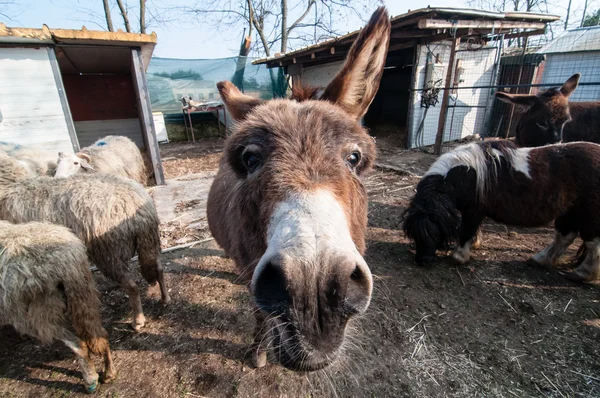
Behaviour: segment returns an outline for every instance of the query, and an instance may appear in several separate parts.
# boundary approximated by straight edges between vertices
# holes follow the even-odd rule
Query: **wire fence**
[[[535,94],[552,87],[559,87],[576,72],[581,74],[580,85],[571,96],[569,101],[600,101],[600,27],[575,29],[565,32],[554,41],[542,48],[529,48],[526,39],[522,40],[521,47],[505,47],[506,42],[501,36],[496,40],[482,44],[465,42],[459,45],[452,64],[450,58],[451,43],[447,42],[440,44],[423,46],[416,67],[417,80],[413,90],[412,126],[409,130],[409,146],[413,148],[426,148],[441,153],[446,152],[466,140],[478,136],[508,138],[514,136],[516,122],[522,110],[498,100],[493,95],[498,91],[523,94]],[[441,109],[443,94],[448,90],[448,101],[445,109]],[[444,88],[449,68],[451,74],[449,87]],[[437,139],[439,148],[434,148]]]

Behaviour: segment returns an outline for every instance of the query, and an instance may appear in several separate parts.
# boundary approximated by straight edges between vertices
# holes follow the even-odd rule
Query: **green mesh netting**
[[[181,97],[189,96],[195,101],[219,101],[219,95],[215,83],[225,80],[230,80],[245,93],[258,98],[267,99],[285,96],[287,85],[282,68],[267,69],[265,65],[252,65],[253,59],[248,57],[236,57],[217,59],[174,59],[153,57],[147,71],[148,87],[153,111],[167,113],[180,113],[182,105],[180,101]]]

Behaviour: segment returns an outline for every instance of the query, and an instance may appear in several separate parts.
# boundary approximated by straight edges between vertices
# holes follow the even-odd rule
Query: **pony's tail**
[[[74,330],[77,336],[86,343],[91,352],[97,355],[103,355],[109,349],[108,336],[107,332],[103,327],[101,322],[99,293],[95,286],[91,273],[87,259],[82,262],[83,266],[80,278],[64,278],[63,283],[64,289],[67,300],[67,310],[71,318]]]

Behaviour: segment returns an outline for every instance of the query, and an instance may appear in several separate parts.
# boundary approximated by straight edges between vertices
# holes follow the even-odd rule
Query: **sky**
[[[154,15],[148,15],[149,24],[148,32],[155,31],[158,37],[158,43],[153,56],[169,58],[223,58],[237,55],[242,33],[242,27],[219,29],[215,29],[214,24],[208,24],[188,13],[180,11],[172,12],[168,15],[161,10],[165,3],[171,6],[192,6],[198,1],[201,5],[203,0],[147,0],[147,7]],[[89,30],[105,30],[106,28],[101,0],[0,0],[0,14],[6,14],[10,19],[0,16],[0,21],[11,27],[22,27],[41,28],[43,23],[53,28],[81,29],[84,24]],[[391,15],[399,15],[411,9],[427,7],[427,4],[404,0],[384,0]],[[342,34],[360,28],[364,23],[358,16],[341,21],[335,21],[337,30]],[[585,0],[573,0],[571,22],[576,26],[580,21]],[[569,0],[549,0],[553,3],[548,12],[564,17]],[[436,0],[430,6],[443,7],[468,7],[465,0]],[[112,7],[112,18],[117,27],[122,27],[122,20],[114,0],[110,0]],[[134,29],[138,26],[136,5],[138,1],[126,0],[132,7],[130,18]],[[588,10],[600,8],[600,0],[588,0]],[[167,22],[157,23],[152,20],[156,18],[167,19]],[[13,3],[6,7],[5,2]],[[368,19],[367,14],[362,19]]]

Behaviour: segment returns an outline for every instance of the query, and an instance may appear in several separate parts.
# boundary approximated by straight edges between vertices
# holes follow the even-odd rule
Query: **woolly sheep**
[[[4,153],[4,154],[16,159],[29,170],[37,175],[45,175],[52,176],[57,166],[56,156],[54,151],[46,150],[38,147],[23,145],[7,142],[0,142],[0,154]]]
[[[57,169],[56,168],[55,177],[60,178],[66,178],[81,172],[97,172],[115,175],[132,179],[142,184],[146,184],[146,169],[143,157],[140,151],[133,141],[128,138],[121,136],[108,136],[100,139],[90,146],[84,148],[79,152],[75,154],[71,154],[59,153]]]
[[[97,388],[98,376],[90,353],[104,357],[104,369],[103,382],[109,381],[116,376],[106,332],[101,323],[99,293],[96,289],[89,267],[85,246],[74,234],[64,227],[51,224],[34,222],[26,224],[16,225],[0,220],[0,324],[10,324],[20,333],[29,335],[39,340],[44,344],[48,344],[55,340],[61,340],[78,356],[87,392],[92,392]],[[71,324],[75,333],[68,330]]]
[[[11,157],[0,151],[0,180],[5,179],[9,181],[14,181],[27,178],[32,178],[38,176],[35,172],[29,168],[27,163],[23,161],[17,160]]]
[[[65,179],[57,179],[46,177],[16,180],[12,174],[0,170],[0,219],[18,223],[41,221],[63,225],[70,228],[87,246],[89,259],[110,279],[120,284],[129,296],[133,311],[133,328],[139,330],[145,323],[138,287],[128,272],[128,262],[137,250],[142,275],[150,285],[159,282],[163,304],[168,304],[170,300],[164,281],[163,269],[160,263],[159,219],[151,198],[141,185],[133,181],[104,174],[88,176],[75,176]]]

